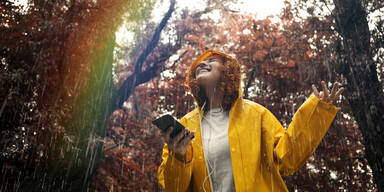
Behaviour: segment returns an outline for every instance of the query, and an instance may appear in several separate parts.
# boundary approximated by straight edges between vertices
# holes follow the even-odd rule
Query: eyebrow
[[[214,60],[218,60],[220,59],[216,57],[212,57],[207,59],[210,61]]]

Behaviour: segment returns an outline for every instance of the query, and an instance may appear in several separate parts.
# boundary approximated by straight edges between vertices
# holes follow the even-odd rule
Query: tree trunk
[[[384,147],[384,97],[382,84],[379,82],[376,70],[376,64],[373,59],[373,55],[370,43],[370,33],[367,18],[367,14],[359,0],[334,0],[335,7],[334,11],[336,18],[336,29],[342,37],[341,49],[339,55],[341,73],[345,76],[347,81],[345,95],[352,109],[352,113],[356,120],[364,138],[365,150],[365,155],[373,172],[374,181],[377,185],[378,191],[384,191]]]

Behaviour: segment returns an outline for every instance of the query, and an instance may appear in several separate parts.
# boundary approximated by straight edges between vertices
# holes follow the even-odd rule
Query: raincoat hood
[[[227,54],[220,52],[212,50],[207,50],[195,59],[190,66],[187,76],[186,83],[192,94],[198,105],[199,110],[207,99],[204,94],[201,88],[197,84],[195,74],[196,70],[200,63],[209,57],[213,55],[217,55],[223,58],[223,64],[225,68],[222,73],[220,81],[218,86],[220,91],[224,92],[223,105],[224,109],[228,110],[237,102],[242,98],[241,79],[241,67],[238,61],[233,57]]]

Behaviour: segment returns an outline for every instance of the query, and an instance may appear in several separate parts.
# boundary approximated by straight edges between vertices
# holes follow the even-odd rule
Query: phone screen
[[[175,127],[170,136],[172,140],[177,134],[178,134],[186,128],[181,124],[174,118],[171,115],[167,114],[165,115],[164,115],[159,118],[158,118],[151,122],[164,132],[171,126]]]

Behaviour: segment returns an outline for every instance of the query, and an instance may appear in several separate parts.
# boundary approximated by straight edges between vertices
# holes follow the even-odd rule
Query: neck
[[[222,107],[223,93],[219,91],[218,92],[218,88],[206,88],[205,90],[207,95],[210,108],[211,109],[215,108],[219,108]]]

